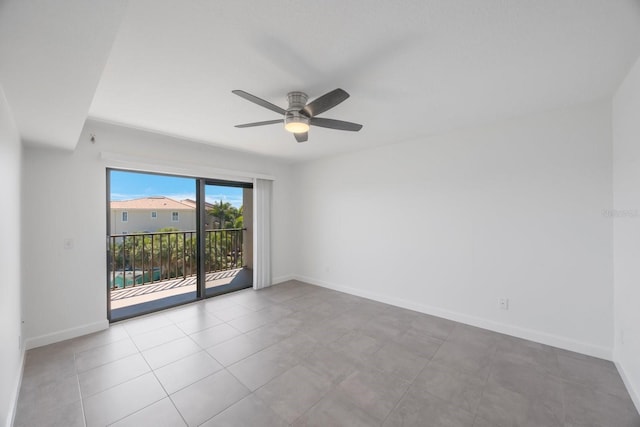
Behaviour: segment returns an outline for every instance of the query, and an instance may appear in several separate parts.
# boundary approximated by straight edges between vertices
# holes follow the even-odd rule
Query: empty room
[[[4,225],[0,261],[0,426],[243,426],[640,427],[640,0],[476,0],[338,1],[0,0],[0,192]]]

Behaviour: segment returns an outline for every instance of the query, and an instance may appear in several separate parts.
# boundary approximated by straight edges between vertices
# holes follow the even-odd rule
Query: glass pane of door
[[[113,321],[135,316],[195,300],[197,279],[196,180],[191,178],[117,170],[108,170],[109,192],[108,261],[109,319]]]
[[[224,184],[218,182],[206,184],[205,189],[205,252],[204,259],[206,278],[206,296],[216,295],[252,286],[253,277],[252,264],[252,254],[253,250],[252,241],[252,188],[245,184]]]

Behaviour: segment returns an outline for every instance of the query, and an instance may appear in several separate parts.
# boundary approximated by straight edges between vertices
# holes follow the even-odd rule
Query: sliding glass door
[[[247,217],[252,221],[251,184],[247,184],[109,169],[107,173],[108,222],[107,253],[108,316],[111,321],[119,320],[190,302],[203,297],[216,295],[252,286],[251,266],[252,236],[245,225]]]

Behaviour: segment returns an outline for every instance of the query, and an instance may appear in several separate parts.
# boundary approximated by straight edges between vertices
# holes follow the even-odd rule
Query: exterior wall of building
[[[113,235],[126,233],[129,234],[137,232],[154,232],[160,229],[170,227],[185,231],[196,230],[196,217],[194,209],[174,210],[128,209],[111,209],[110,220],[111,227],[109,232]],[[174,221],[172,216],[173,212],[178,212],[178,221]],[[127,221],[123,222],[123,212],[127,211]],[[151,212],[157,212],[157,217],[153,220]]]

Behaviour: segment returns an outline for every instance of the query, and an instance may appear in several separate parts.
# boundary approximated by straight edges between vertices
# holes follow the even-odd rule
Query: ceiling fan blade
[[[255,96],[244,91],[240,90],[234,90],[231,92],[247,100],[270,110],[282,115],[287,111],[269,102]]]
[[[349,97],[348,93],[342,89],[339,88],[325,94],[306,105],[303,110],[309,117],[313,117],[318,115],[336,106],[345,100]]]
[[[333,129],[348,131],[359,131],[363,126],[360,124],[338,120],[333,119],[312,117],[310,120],[310,124],[316,126]]]
[[[295,138],[298,143],[306,142],[308,139],[308,132],[303,132],[305,133],[294,133]]]
[[[283,119],[279,119],[277,120],[273,120],[257,122],[249,123],[245,124],[235,125],[235,127],[240,128],[254,127],[259,126],[275,124],[279,123],[283,123],[284,121]]]

